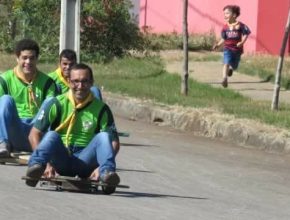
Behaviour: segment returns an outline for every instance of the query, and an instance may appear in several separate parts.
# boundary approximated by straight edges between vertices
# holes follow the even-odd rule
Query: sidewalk
[[[232,77],[229,77],[228,80],[229,84],[227,89],[231,89],[236,91],[243,95],[251,98],[254,100],[264,100],[272,102],[273,95],[274,91],[274,84],[269,82],[265,82],[259,78],[239,73],[240,72],[234,72]],[[189,76],[194,79],[200,82],[209,84],[213,86],[222,88],[221,84],[222,76],[222,53],[221,55],[221,61],[189,62]],[[167,51],[161,53],[161,57],[162,57],[166,65],[166,70],[171,73],[181,73],[183,69],[182,68],[183,63],[182,59],[183,53],[182,51]],[[290,103],[290,91],[288,91],[283,88],[280,89],[279,101],[281,102]],[[194,52],[189,54],[192,56],[200,56],[200,54]]]

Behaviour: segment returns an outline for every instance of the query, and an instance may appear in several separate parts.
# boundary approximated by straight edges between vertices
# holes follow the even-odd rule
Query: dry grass
[[[13,55],[12,55],[5,53],[0,53],[0,58],[1,62],[0,67],[0,71],[2,72],[15,66],[16,60],[15,56]]]
[[[274,73],[276,72],[278,61],[279,57],[277,56],[261,54],[258,54],[254,55],[247,55],[242,58],[245,64],[250,65],[257,68],[261,69],[265,69]],[[290,76],[290,57],[285,55],[283,65],[282,74],[286,76]]]
[[[14,67],[16,64],[16,58],[14,54],[0,53],[0,61],[1,59],[0,68],[0,72],[3,72]],[[39,62],[38,67],[38,69],[46,73],[53,71],[56,68],[57,64],[45,63]]]

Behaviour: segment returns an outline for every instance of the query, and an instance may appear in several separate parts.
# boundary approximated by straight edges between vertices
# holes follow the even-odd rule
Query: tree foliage
[[[137,50],[141,50],[144,45],[143,39],[138,27],[138,26],[130,16],[129,12],[129,8],[132,7],[131,2],[126,0],[101,0],[99,1],[92,0],[83,2],[82,15],[82,20],[81,49],[88,54],[94,55],[95,57],[103,59],[111,58],[115,56],[119,57],[123,55],[128,51],[133,49]]]
[[[60,17],[60,4],[58,0],[48,0],[44,1],[40,0],[2,0],[0,6],[4,12],[4,16],[0,17],[0,24],[2,28],[0,30],[0,49],[8,52],[12,52],[15,42],[23,38],[32,38],[38,41],[41,48],[42,53],[45,53],[53,51],[58,50],[59,27]]]
[[[106,60],[116,56],[121,56],[131,49],[142,49],[143,44],[143,38],[139,30],[138,26],[130,16],[129,9],[131,6],[131,2],[127,0],[87,0],[81,2],[81,58],[93,60]],[[60,14],[60,0],[0,0],[0,50],[10,52],[12,51],[16,41],[23,38],[33,38],[38,42],[41,48],[41,55],[47,57],[58,54],[59,44]]]

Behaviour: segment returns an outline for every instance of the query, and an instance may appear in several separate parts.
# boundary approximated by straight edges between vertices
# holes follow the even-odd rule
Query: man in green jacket
[[[95,98],[90,89],[93,84],[93,74],[91,68],[85,64],[77,64],[71,67],[68,79],[70,90],[66,93],[50,99],[45,108],[41,109],[29,136],[30,143],[34,150],[30,158],[27,171],[27,176],[36,179],[43,175],[47,177],[53,177],[56,173],[66,176],[77,176],[85,178],[98,179],[112,186],[102,189],[108,194],[115,192],[115,186],[121,181],[116,172],[115,156],[119,150],[119,144],[114,144],[114,142],[119,143],[119,139],[111,109],[105,103],[100,100]],[[38,181],[33,179],[25,181],[27,185],[34,187]]]
[[[17,63],[16,67],[1,74],[0,79],[0,157],[9,157],[11,151],[32,151],[28,138],[28,135],[32,126],[32,121],[43,101],[48,97],[56,95],[56,86],[53,80],[45,74],[41,72],[37,69],[37,63],[39,55],[39,46],[34,40],[28,39],[23,39],[16,44],[15,51]]]

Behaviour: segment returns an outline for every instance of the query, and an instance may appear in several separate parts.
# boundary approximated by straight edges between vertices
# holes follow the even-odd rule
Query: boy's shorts
[[[227,64],[231,66],[233,70],[237,69],[240,61],[241,53],[240,51],[234,51],[227,49],[224,50],[223,63],[226,64]]]

